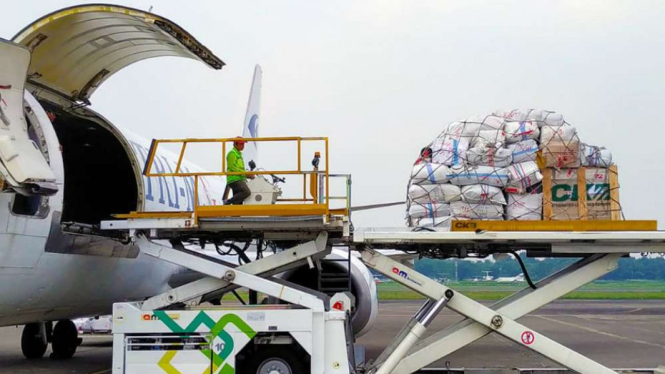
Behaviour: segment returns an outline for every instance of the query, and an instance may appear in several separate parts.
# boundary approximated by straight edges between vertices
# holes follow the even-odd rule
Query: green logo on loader
[[[256,334],[256,333],[248,324],[235,314],[230,313],[225,315],[216,322],[203,311],[198,314],[187,327],[183,328],[176,322],[164,311],[155,311],[154,315],[168,327],[172,332],[179,333],[194,333],[199,326],[204,325],[210,329],[211,337],[211,341],[218,337],[224,342],[218,354],[210,350],[202,350],[201,353],[211,360],[212,364],[204,373],[217,373],[220,368],[219,374],[231,374],[235,373],[235,369],[225,361],[233,351],[234,343],[232,336],[223,329],[229,324],[233,324],[251,340]],[[171,365],[171,361],[178,351],[167,351],[158,363],[158,366],[168,374],[183,374]]]
[[[551,197],[553,203],[572,202],[578,201],[578,185],[559,184],[552,187]],[[610,187],[609,183],[601,183],[597,184],[591,183],[587,183],[587,201],[610,201]]]

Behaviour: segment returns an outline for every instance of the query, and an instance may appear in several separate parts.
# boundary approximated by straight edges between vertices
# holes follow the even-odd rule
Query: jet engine
[[[324,276],[320,278],[319,271],[316,267],[312,269],[306,266],[291,270],[283,274],[281,278],[296,284],[323,292],[331,295],[348,287],[348,278],[350,274],[350,291],[355,298],[355,306],[352,316],[352,328],[356,337],[361,336],[372,328],[378,313],[378,299],[376,285],[372,275],[366,266],[358,259],[352,256],[350,259],[351,271],[348,271],[348,255],[345,250],[335,249],[321,263],[321,272]]]

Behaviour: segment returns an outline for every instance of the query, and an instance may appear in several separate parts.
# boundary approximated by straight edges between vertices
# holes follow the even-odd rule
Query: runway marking
[[[600,316],[584,316],[572,315],[575,317],[588,321],[592,321],[608,323],[620,321],[619,319],[611,319],[603,318]],[[626,325],[627,328],[643,331],[647,332],[661,335],[665,335],[665,332],[659,331],[652,329],[647,329],[636,326],[631,325]],[[631,323],[639,322],[642,323],[652,323],[655,321],[649,320],[645,320],[641,321],[637,320],[630,320]]]
[[[534,316],[551,322],[554,322],[573,327],[582,329],[591,332],[623,340],[626,340],[634,343],[638,343],[652,346],[660,348],[665,349],[665,345],[634,339],[594,329],[589,327],[578,325],[576,324],[542,316]]]
[[[112,368],[111,368],[104,370],[91,373],[88,374],[102,374],[111,372]]]

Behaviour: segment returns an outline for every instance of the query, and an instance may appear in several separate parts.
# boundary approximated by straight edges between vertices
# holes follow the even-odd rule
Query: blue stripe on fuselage
[[[193,207],[194,194],[193,193],[193,177],[184,177],[180,178],[172,177],[173,182],[172,184],[174,199],[172,199],[169,185],[165,177],[151,177],[149,178],[144,176],[144,181],[147,187],[145,198],[149,201],[155,201],[155,197],[152,190],[152,182],[156,179],[160,185],[158,203],[170,208],[181,209],[179,200],[181,196],[187,203],[186,211],[191,211]],[[168,160],[165,156],[157,154],[154,163],[155,171],[159,173],[171,172],[175,169],[176,163]],[[135,149],[136,153],[141,159],[144,164],[147,160],[148,150],[146,147],[133,141],[129,141]],[[185,172],[190,172],[187,167],[181,166],[181,169]],[[184,180],[184,187],[181,186],[182,182],[177,181]],[[166,189],[166,200],[164,195]]]

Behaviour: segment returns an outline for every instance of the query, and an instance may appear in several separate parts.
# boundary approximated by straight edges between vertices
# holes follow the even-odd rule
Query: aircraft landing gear
[[[54,359],[67,359],[72,357],[81,341],[78,337],[78,332],[74,323],[70,320],[61,320],[54,326],[52,337],[52,348],[53,352],[50,357]]]
[[[30,359],[42,358],[47,349],[48,345],[48,336],[46,326],[44,323],[29,323],[31,324],[26,324],[23,330],[21,338],[21,349],[25,358]]]

